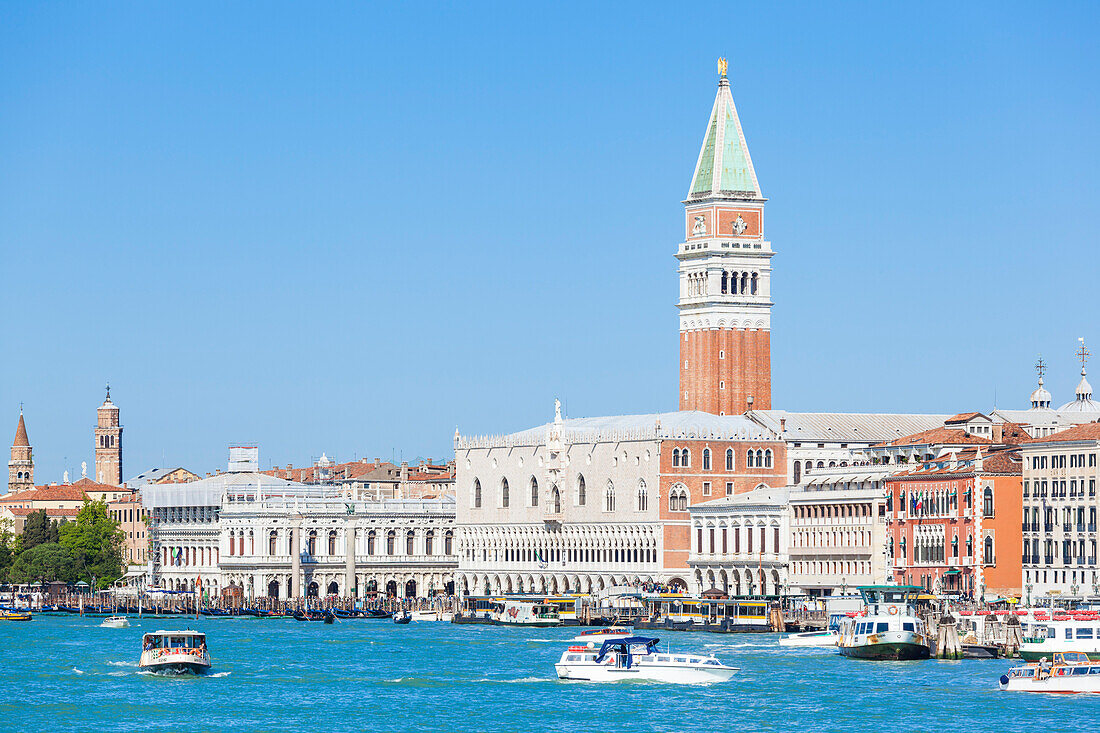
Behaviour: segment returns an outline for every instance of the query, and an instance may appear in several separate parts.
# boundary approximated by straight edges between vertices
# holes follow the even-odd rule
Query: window
[[[413,530],[409,530],[406,535],[406,555],[414,555],[414,550],[415,534]]]
[[[538,483],[536,478],[532,476],[530,480],[530,507],[537,507],[539,504]]]
[[[387,532],[386,543],[386,551],[388,555],[395,555],[395,544],[396,534],[394,530],[390,530]]]
[[[725,486],[725,492],[726,496],[734,496],[734,482],[727,482]]]
[[[686,448],[681,451],[681,465],[684,467],[690,467],[690,451]]]
[[[586,503],[586,489],[584,475],[578,475],[577,484],[577,502],[578,506],[584,506]]]
[[[646,484],[644,480],[640,479],[638,484],[637,495],[637,507],[638,511],[646,511],[648,507],[648,493]]]
[[[330,530],[328,537],[328,555],[332,556],[336,554],[336,530]]]
[[[986,487],[983,496],[983,513],[984,517],[994,517],[993,498],[993,493],[991,487]]]
[[[681,451],[677,448],[672,451],[672,467],[679,467],[681,460]]]
[[[773,453],[771,449],[767,449],[764,454],[764,467],[769,468],[773,467]]]
[[[669,495],[669,510],[673,512],[687,511],[687,494],[686,489],[681,486],[677,486],[672,488]]]
[[[615,491],[613,482],[609,480],[605,492],[605,511],[612,512],[615,510]]]
[[[449,556],[453,554],[453,531],[449,530],[445,533],[444,540],[444,554]]]
[[[748,450],[746,454],[746,465],[749,469],[755,467],[755,455],[753,450]]]
[[[277,539],[277,533],[274,529],[269,534],[269,541],[268,554],[272,556],[276,555]]]
[[[560,492],[557,486],[553,484],[551,491],[551,501],[553,513],[557,514],[561,514],[561,509]]]
[[[734,453],[731,447],[725,451],[725,470],[728,472],[732,472],[734,469]]]
[[[481,508],[482,504],[482,492],[479,480],[475,478],[474,484],[473,495],[474,508]]]
[[[702,453],[702,466],[703,470],[711,470],[711,452],[709,448],[705,448]]]
[[[374,555],[376,546],[376,534],[375,530],[369,530],[367,538],[367,555]]]
[[[984,555],[983,562],[987,565],[992,565],[995,561],[993,536],[987,536],[984,541]]]
[[[310,556],[316,555],[317,532],[315,530],[311,530],[308,536],[307,547],[307,551]]]
[[[704,482],[702,485],[702,492],[703,496],[711,496],[711,482]]]
[[[502,478],[501,487],[501,506],[504,508],[508,508],[510,499],[508,482],[506,478]]]

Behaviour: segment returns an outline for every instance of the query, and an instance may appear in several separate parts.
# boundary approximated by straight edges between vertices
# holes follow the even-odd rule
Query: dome
[[[1100,412],[1100,402],[1097,402],[1092,399],[1092,390],[1091,386],[1087,380],[1084,370],[1082,370],[1082,378],[1076,390],[1076,397],[1074,401],[1067,403],[1060,408],[1061,411],[1080,412]]]
[[[1031,393],[1030,399],[1031,405],[1031,409],[1049,409],[1052,401],[1052,395],[1044,388],[1042,378],[1040,378],[1037,389]]]

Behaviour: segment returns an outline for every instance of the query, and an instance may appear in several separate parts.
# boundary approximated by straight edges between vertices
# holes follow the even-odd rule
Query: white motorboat
[[[634,635],[634,629],[629,627],[604,627],[584,631],[573,637],[570,641],[574,644],[585,644],[602,645],[605,641],[629,637]]]
[[[101,627],[108,628],[127,628],[131,625],[125,616],[113,616],[107,618],[101,623]]]
[[[1100,693],[1100,662],[1092,662],[1086,654],[1073,652],[1058,652],[1053,654],[1053,662],[1048,663],[1045,657],[1038,662],[1034,662],[1012,668],[1008,673],[1000,677],[999,685],[1002,690],[1028,692],[1055,693]]]
[[[627,680],[643,680],[686,684],[724,682],[732,678],[740,669],[724,665],[714,657],[687,653],[662,653],[656,649],[659,639],[643,637],[625,637],[605,641],[598,649],[581,646],[569,646],[555,666],[559,679],[596,682],[615,682]]]
[[[839,637],[836,632],[829,630],[824,631],[817,631],[791,634],[779,640],[779,645],[786,647],[836,647]]]
[[[182,631],[157,631],[143,635],[143,649],[139,663],[141,669],[155,672],[176,674],[191,673],[200,674],[209,670],[211,666],[204,633],[190,630]]]
[[[438,610],[424,610],[420,611],[411,611],[411,621],[432,621],[451,622],[453,618],[453,614],[449,612],[445,612]]]
[[[837,645],[842,655],[855,658],[879,660],[905,660],[926,659],[930,657],[930,643],[924,623],[916,614],[916,597],[924,591],[920,586],[883,585],[879,586],[865,586],[858,588],[866,605],[862,614],[846,620],[842,623]]]

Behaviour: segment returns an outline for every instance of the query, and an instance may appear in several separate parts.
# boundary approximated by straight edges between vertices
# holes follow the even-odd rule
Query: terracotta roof
[[[887,482],[894,479],[915,479],[925,477],[934,477],[940,479],[973,474],[975,470],[974,465],[962,465],[952,468],[948,466],[938,467],[939,463],[945,463],[951,459],[947,455],[937,459],[923,462],[920,469],[904,471],[887,478]],[[1019,452],[1015,449],[1000,449],[988,453],[982,452],[982,474],[1018,475],[1022,473],[1022,462]],[[964,449],[954,456],[960,462],[973,461],[977,456],[977,449]],[[933,467],[928,470],[921,470],[928,467]]]
[[[1002,442],[1009,445],[1016,445],[1031,440],[1030,436],[1023,425],[1018,423],[1005,422],[1002,426]]]
[[[70,485],[89,492],[111,492],[128,491],[128,489],[115,485],[99,483],[92,480],[86,477],[81,478]]]
[[[47,516],[70,517],[76,517],[80,509],[75,508],[45,508]],[[43,511],[43,509],[37,509],[17,507],[11,507],[6,510],[15,516],[20,516],[24,517],[32,513],[39,511]]]
[[[960,445],[977,444],[984,445],[993,443],[990,439],[969,434],[960,429],[942,428],[933,428],[912,435],[906,436],[884,443],[877,444],[875,447],[908,446],[917,445]]]
[[[410,474],[408,478],[409,482],[425,482],[448,481],[452,481],[454,478],[453,474],[449,473],[431,474]]]
[[[13,447],[30,447],[29,441],[26,429],[23,415],[21,410],[18,422],[16,435],[13,443]]]
[[[1034,438],[1025,442],[1031,444],[1039,444],[1065,442],[1095,440],[1100,440],[1100,423],[1086,423],[1051,435],[1038,438]]]
[[[967,422],[977,417],[987,417],[983,413],[977,412],[971,412],[967,413],[961,413],[953,416],[944,421],[944,425]]]

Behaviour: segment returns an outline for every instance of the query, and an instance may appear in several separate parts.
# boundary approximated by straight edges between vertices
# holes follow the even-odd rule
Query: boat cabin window
[[[912,632],[914,631],[914,627],[913,623],[909,622],[903,622],[902,627],[903,631],[907,631]]]
[[[682,663],[687,662],[687,658],[685,657],[675,657],[675,662],[680,662]]]
[[[657,662],[668,662],[670,661],[670,657],[666,656],[658,656],[657,658]],[[1100,669],[1100,667],[1097,668]]]
[[[1071,627],[1066,627],[1065,630],[1065,638],[1068,639],[1072,639],[1073,637],[1073,631]]]
[[[1089,670],[1089,674],[1092,675],[1100,675],[1100,666],[1092,666],[1088,668]]]
[[[581,661],[582,659],[581,655],[570,655],[567,657],[567,661],[575,662],[577,661]]]
[[[1048,627],[1047,630],[1047,638],[1053,639],[1056,638],[1056,630],[1052,627]]]
[[[879,633],[886,632],[888,629],[888,622],[878,622],[876,631]]]
[[[1076,639],[1093,639],[1093,630],[1090,626],[1089,628],[1078,628],[1076,634]]]
[[[1084,675],[1089,673],[1089,667],[1081,666],[1073,669],[1072,675]]]

